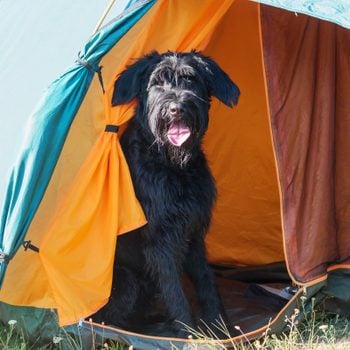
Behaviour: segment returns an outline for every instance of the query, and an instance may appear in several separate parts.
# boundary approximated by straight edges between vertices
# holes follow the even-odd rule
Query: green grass
[[[278,335],[270,334],[268,330],[261,338],[254,341],[249,341],[239,344],[232,343],[230,347],[235,350],[329,350],[350,350],[350,319],[344,316],[324,312],[312,306],[311,311],[305,314],[303,310],[295,309],[293,315],[289,318],[285,320],[287,330],[283,333]],[[225,347],[217,341],[207,339],[208,345],[207,350],[225,349]],[[191,350],[201,350],[202,348],[194,346]],[[197,333],[194,333],[194,337],[204,337]]]
[[[240,344],[231,343],[231,347],[235,350],[343,350],[350,350],[350,319],[340,315],[327,313],[313,308],[299,323],[299,320],[303,314],[303,310],[296,310],[291,318],[285,320],[286,324],[288,330],[280,335],[269,335],[268,332],[261,338],[257,340]],[[44,346],[38,347],[27,343],[14,320],[9,324],[4,326],[0,326],[0,350],[44,350],[48,349],[69,350],[83,350],[81,339],[65,334],[61,337],[54,337],[50,343]],[[206,344],[205,349],[207,350],[226,349],[218,341],[211,339],[206,339],[203,335],[193,332],[193,338],[200,338],[205,340]],[[92,350],[108,349],[111,350],[127,350],[133,348],[124,345],[108,342],[101,345],[93,344]],[[195,343],[188,349],[195,350],[203,349],[203,345],[198,347]],[[172,350],[176,350],[175,346]]]

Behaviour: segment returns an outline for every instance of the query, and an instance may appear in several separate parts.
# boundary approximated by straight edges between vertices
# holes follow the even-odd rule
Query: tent
[[[0,74],[0,103],[2,107],[2,132],[0,138],[0,148],[5,149],[0,158],[0,207],[2,207],[7,181],[20,150],[21,143],[25,132],[25,128],[28,118],[48,85],[64,71],[74,63],[79,49],[87,42],[97,26],[98,21],[110,0],[89,0],[89,6],[85,6],[85,0],[77,0],[73,2],[66,0],[62,0],[53,4],[43,0],[37,0],[35,5],[22,1],[18,2],[0,1],[0,12],[2,19],[0,23],[0,51],[4,54],[0,54],[0,64],[2,68]],[[128,0],[117,0],[105,19],[106,23],[119,15],[123,10]],[[70,35],[61,35],[68,32]]]
[[[147,223],[134,192],[128,170],[116,133],[106,131],[105,125],[124,126],[132,116],[133,104],[111,107],[111,97],[115,79],[131,60],[152,50],[200,50],[216,60],[240,87],[241,97],[237,108],[231,110],[213,100],[209,128],[204,145],[218,188],[218,199],[206,243],[209,261],[215,266],[229,316],[246,334],[234,339],[252,339],[270,328],[273,333],[285,327],[284,318],[292,313],[301,297],[321,299],[327,295],[334,305],[348,305],[350,300],[349,271],[350,265],[349,204],[350,180],[349,129],[350,33],[346,13],[349,9],[338,1],[327,19],[336,23],[308,16],[322,11],[321,0],[305,9],[291,8],[308,14],[299,14],[276,7],[245,0],[191,0],[185,1],[139,0],[130,2],[122,15],[100,29],[82,49],[75,64],[50,85],[31,118],[23,149],[10,178],[0,221],[0,318],[4,322],[16,317],[32,337],[56,334],[57,322],[73,332],[77,323],[80,332],[92,325],[82,320],[95,312],[107,302],[110,293],[114,252],[118,236]],[[96,331],[142,348],[169,348],[169,343],[182,344],[192,341],[132,332],[95,324]],[[254,299],[254,311],[250,306]]]

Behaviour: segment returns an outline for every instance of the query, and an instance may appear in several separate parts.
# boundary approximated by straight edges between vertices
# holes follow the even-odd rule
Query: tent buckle
[[[8,261],[8,255],[3,252],[0,252],[0,264],[4,263],[4,262]]]
[[[26,251],[29,249],[30,249],[36,252],[39,252],[39,248],[31,244],[31,240],[27,240],[29,241],[24,241],[22,244],[24,248],[25,252]]]

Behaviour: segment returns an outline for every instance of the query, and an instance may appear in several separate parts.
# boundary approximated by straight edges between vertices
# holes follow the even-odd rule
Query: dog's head
[[[113,105],[128,103],[135,99],[138,99],[137,116],[144,127],[151,132],[154,142],[159,146],[166,147],[171,159],[178,163],[185,164],[191,156],[193,149],[198,146],[208,126],[208,114],[211,96],[215,97],[230,107],[238,103],[239,90],[224,71],[211,59],[197,52],[192,51],[184,53],[169,52],[162,54],[153,52],[138,60],[127,68],[116,80],[112,101]]]

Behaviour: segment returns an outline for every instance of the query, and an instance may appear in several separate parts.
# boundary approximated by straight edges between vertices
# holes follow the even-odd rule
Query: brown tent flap
[[[350,247],[350,119],[350,31],[329,22],[267,6],[261,6],[261,18],[263,38],[263,45],[272,129],[282,195],[283,221],[287,260],[291,272],[298,281],[306,282],[325,273],[328,265],[343,261],[349,257]]]

